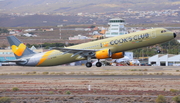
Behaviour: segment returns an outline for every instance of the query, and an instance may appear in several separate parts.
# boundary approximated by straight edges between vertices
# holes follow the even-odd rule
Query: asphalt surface
[[[8,95],[8,97],[68,97],[69,96],[69,97],[73,96],[80,97],[142,97],[142,95],[43,95],[45,94],[41,95]],[[143,97],[157,97],[159,96],[147,95],[143,95]],[[164,97],[168,97],[171,98],[175,96],[166,96]],[[5,95],[0,95],[0,96],[4,96]]]
[[[94,66],[90,68],[88,68],[84,66],[58,66],[42,67],[32,67],[16,66],[0,66],[0,73],[9,73],[22,72],[20,73],[26,72],[30,72],[34,71],[39,72],[45,72],[43,71],[50,72],[66,72],[71,71],[69,72],[83,71],[87,72],[91,71],[95,71],[112,70],[124,70],[139,69],[144,70],[142,69],[153,70],[180,70],[180,67],[178,66],[103,66],[99,68]]]
[[[180,77],[180,76],[166,75],[0,75],[0,79],[4,79],[17,78],[17,79],[20,78],[28,78],[26,79],[31,78],[75,78],[73,79],[78,78],[117,78],[121,79],[126,78],[141,78],[139,79],[148,78],[157,78],[172,79],[179,79]]]

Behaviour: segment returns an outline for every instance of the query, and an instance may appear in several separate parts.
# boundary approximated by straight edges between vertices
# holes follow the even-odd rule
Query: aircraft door
[[[151,33],[152,38],[156,38],[156,31],[152,31],[152,35]]]

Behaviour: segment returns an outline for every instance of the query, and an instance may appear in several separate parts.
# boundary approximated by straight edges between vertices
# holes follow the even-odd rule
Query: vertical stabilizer
[[[16,59],[20,59],[19,58],[34,54],[36,54],[34,52],[27,47],[25,46],[27,45],[25,45],[19,40],[14,36],[8,36],[7,38],[12,50],[12,51],[14,54],[16,58]]]

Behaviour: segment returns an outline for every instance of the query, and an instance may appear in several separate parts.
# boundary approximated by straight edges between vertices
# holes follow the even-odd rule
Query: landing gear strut
[[[87,57],[87,61],[89,62],[86,63],[86,67],[90,68],[91,66],[92,68],[91,57]]]
[[[101,61],[100,63],[98,58],[98,62],[96,64],[97,67],[101,67],[102,65]]]
[[[88,62],[86,63],[86,67],[90,68],[91,66],[92,68],[91,57],[89,57],[87,58]],[[96,64],[97,67],[101,67],[102,65],[102,64],[99,60],[98,58],[98,62]]]
[[[155,48],[157,49],[157,53],[161,53],[161,49],[160,51],[159,47]]]

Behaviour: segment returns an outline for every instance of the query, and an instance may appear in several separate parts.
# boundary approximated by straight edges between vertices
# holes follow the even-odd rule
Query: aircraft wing
[[[99,49],[79,49],[65,48],[53,48],[53,49],[62,51],[64,53],[62,54],[71,53],[73,54],[71,57],[78,55],[85,56],[90,56],[88,55],[93,56],[94,56],[96,51],[99,51]]]

